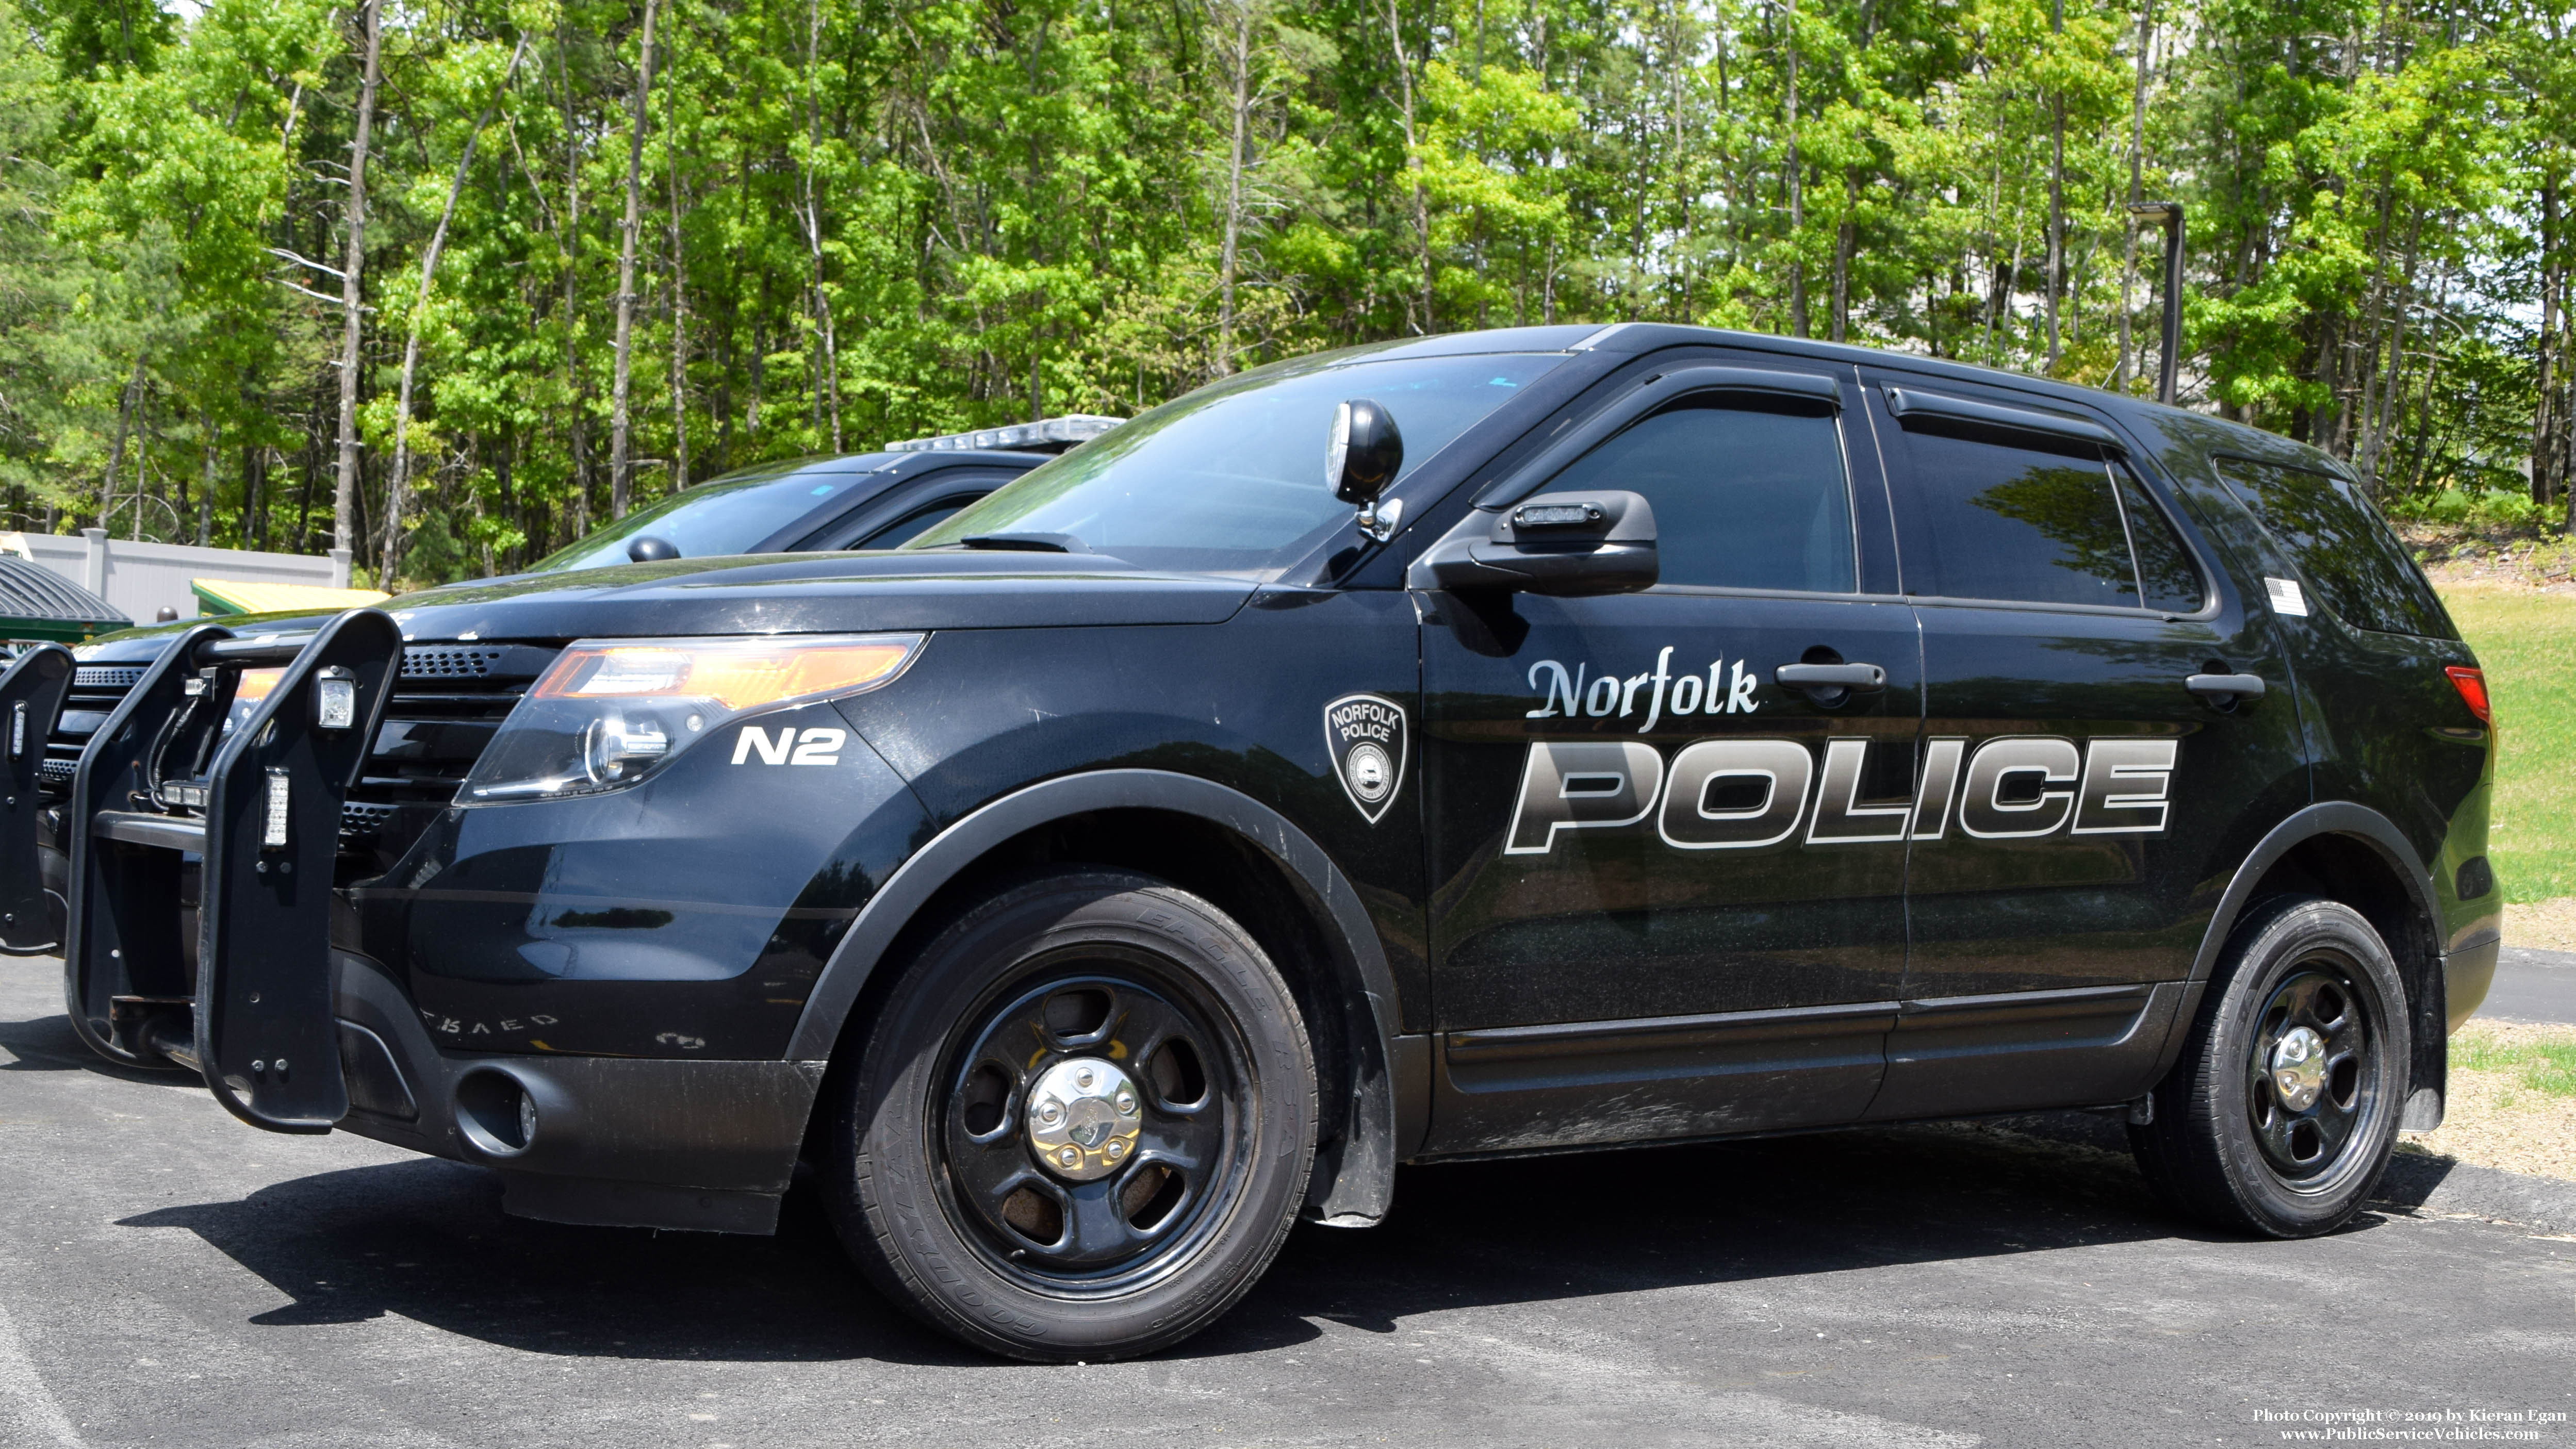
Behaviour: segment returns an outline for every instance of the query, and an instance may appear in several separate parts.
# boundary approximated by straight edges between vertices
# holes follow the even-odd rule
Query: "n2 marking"
[[[838,765],[838,756],[847,738],[847,731],[829,727],[809,727],[800,732],[792,726],[779,727],[773,740],[770,730],[756,726],[744,726],[739,733],[730,764],[743,765],[755,751],[761,764],[769,765],[828,766]]]

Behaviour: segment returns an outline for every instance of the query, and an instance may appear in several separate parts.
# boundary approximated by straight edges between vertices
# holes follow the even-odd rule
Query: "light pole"
[[[2132,203],[2129,210],[2133,225],[2161,224],[2164,231],[2164,267],[2160,367],[2156,400],[2171,406],[2177,401],[2181,324],[2181,300],[2186,208],[2178,201]]]

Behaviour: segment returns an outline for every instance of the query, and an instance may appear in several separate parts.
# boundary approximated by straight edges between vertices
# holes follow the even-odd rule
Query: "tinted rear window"
[[[2428,580],[2368,500],[2349,481],[2320,472],[2234,458],[2213,459],[2226,481],[2248,504],[2292,558],[2310,589],[2345,623],[2367,630],[2442,638],[2458,637]]]
[[[2152,609],[2183,614],[2198,612],[2206,603],[2206,584],[2171,521],[2136,477],[2123,467],[2114,468],[2147,606]]]
[[[1909,426],[1901,433],[1911,486],[1900,491],[1905,575],[1909,592],[1949,597],[2135,608],[2140,606],[2138,578],[2113,479],[2097,449],[2071,442],[2064,451],[2030,448]]]

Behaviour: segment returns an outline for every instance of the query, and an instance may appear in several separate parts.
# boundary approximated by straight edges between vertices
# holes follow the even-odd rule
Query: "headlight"
[[[893,680],[919,651],[925,635],[899,635],[578,641],[563,652],[514,710],[470,773],[460,792],[461,803],[496,803],[596,793],[635,784],[729,720],[757,711],[862,692]]]

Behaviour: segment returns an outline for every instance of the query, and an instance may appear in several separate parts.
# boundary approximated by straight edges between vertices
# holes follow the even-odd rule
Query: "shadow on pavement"
[[[27,1020],[0,1023],[0,1046],[16,1059],[0,1062],[0,1072],[89,1071],[121,1080],[156,1085],[203,1088],[203,1080],[196,1074],[177,1069],[149,1069],[129,1067],[103,1058],[77,1037],[67,1016],[59,1012]]]
[[[1429,1311],[2176,1237],[2126,1158],[1973,1128],[1936,1127],[1404,1169],[1393,1218],[1372,1231],[1299,1227],[1265,1280],[1227,1318],[1171,1355],[1217,1357],[1315,1339],[1321,1319],[1380,1333]],[[277,1327],[345,1323],[393,1313],[483,1341],[540,1353],[667,1359],[794,1361],[870,1358],[928,1364],[986,1362],[888,1306],[846,1260],[809,1190],[791,1193],[778,1237],[768,1239],[549,1225],[502,1216],[497,1182],[474,1167],[425,1158],[316,1175],[265,1187],[244,1200],[176,1206],[122,1220],[121,1227],[189,1229],[293,1300],[251,1321]]]

